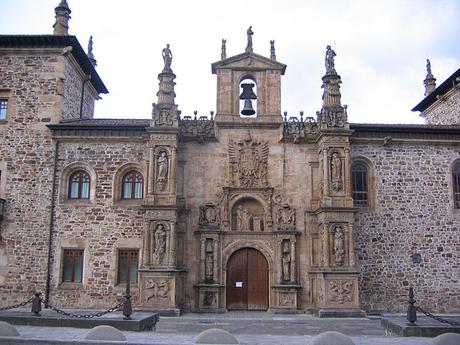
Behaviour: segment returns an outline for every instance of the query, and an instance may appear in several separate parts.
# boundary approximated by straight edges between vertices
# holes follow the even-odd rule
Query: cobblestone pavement
[[[324,319],[319,319],[309,315],[278,315],[269,313],[249,312],[244,313],[236,312],[229,312],[224,314],[186,314],[180,317],[161,317],[155,332],[123,332],[127,339],[127,344],[184,345],[194,344],[194,338],[202,331],[211,328],[220,328],[231,332],[244,345],[257,345],[261,344],[274,345],[307,345],[315,335],[327,331],[334,330],[349,335],[357,345],[431,345],[431,338],[406,338],[391,336],[386,336],[378,318]],[[34,344],[34,340],[49,340],[52,345],[54,340],[73,342],[83,344],[83,340],[88,330],[76,328],[19,326],[17,327],[21,339],[30,339],[30,344]],[[8,344],[5,340],[0,337],[0,344]]]

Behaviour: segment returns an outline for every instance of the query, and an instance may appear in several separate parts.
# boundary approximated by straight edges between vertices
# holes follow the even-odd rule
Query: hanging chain
[[[33,301],[31,297],[30,299],[21,303],[16,304],[4,307],[0,307],[0,311],[3,311],[17,308],[25,306]]]
[[[48,303],[46,300],[40,299],[43,304],[47,307],[56,312],[62,315],[73,318],[84,318],[88,319],[90,318],[99,317],[113,312],[120,308],[122,306],[123,306],[124,302],[119,303],[113,307],[108,309],[107,310],[92,314],[86,314],[70,313],[60,309]]]
[[[431,318],[442,323],[448,324],[452,326],[459,326],[460,324],[459,322],[456,322],[451,320],[447,320],[436,316],[424,310],[420,307],[416,307],[417,311],[419,311],[426,315],[426,316]]]

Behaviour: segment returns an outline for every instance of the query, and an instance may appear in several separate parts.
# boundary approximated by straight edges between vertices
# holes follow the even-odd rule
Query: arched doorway
[[[263,254],[256,250],[251,248],[244,248],[234,252],[228,261],[227,268],[227,274],[226,297],[228,310],[267,310],[268,306],[268,264]]]

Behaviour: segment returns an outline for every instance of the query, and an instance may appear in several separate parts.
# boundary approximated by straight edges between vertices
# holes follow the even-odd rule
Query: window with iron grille
[[[70,177],[69,182],[69,199],[89,199],[90,193],[90,177],[88,173],[82,170],[74,172]]]
[[[130,171],[123,177],[122,184],[122,199],[143,199],[143,177],[139,172],[135,171]]]
[[[454,205],[454,208],[459,209],[460,209],[460,162],[459,162],[454,165],[452,172],[453,183],[453,187]]]
[[[6,119],[8,104],[8,100],[6,99],[0,99],[0,120],[2,120]]]
[[[138,256],[139,250],[119,250],[118,265],[118,283],[127,283],[129,278],[130,283],[137,283]]]
[[[75,249],[65,249],[64,252],[63,273],[63,277],[62,282],[71,282],[80,283],[82,282],[83,266],[83,250]]]
[[[368,206],[368,169],[365,163],[359,162],[355,162],[352,166],[352,192],[353,202],[355,206]]]

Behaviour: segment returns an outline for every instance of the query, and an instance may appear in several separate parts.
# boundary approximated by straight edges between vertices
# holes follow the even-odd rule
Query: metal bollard
[[[124,320],[131,320],[132,308],[131,298],[130,291],[130,283],[129,278],[127,282],[126,288],[123,305],[123,310]]]
[[[416,307],[414,306],[415,302],[413,289],[411,286],[409,289],[409,296],[407,314],[407,320],[409,321],[409,325],[414,326],[416,326],[417,317],[416,312]]]
[[[37,316],[41,316],[40,313],[42,309],[41,306],[41,299],[40,297],[41,293],[39,292],[35,292],[33,297],[32,300],[31,312]]]

